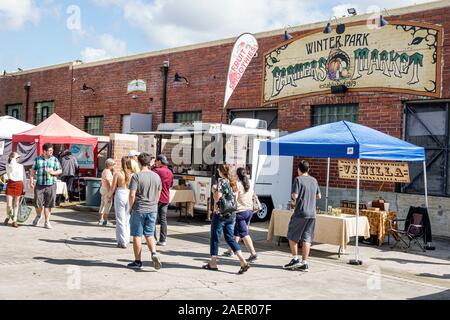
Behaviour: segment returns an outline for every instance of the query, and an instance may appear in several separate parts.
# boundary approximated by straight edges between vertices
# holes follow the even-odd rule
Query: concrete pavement
[[[375,299],[450,299],[450,240],[435,240],[436,251],[406,253],[391,249],[386,245],[380,248],[362,245],[360,250],[364,266],[351,266],[346,263],[353,257],[354,247],[350,245],[347,254],[338,259],[335,246],[325,245],[314,245],[310,261],[311,272],[287,271],[280,268],[290,260],[287,243],[278,244],[266,242],[268,223],[252,223],[251,232],[260,258],[245,275],[237,275],[239,264],[236,258],[220,258],[218,272],[202,270],[201,266],[209,259],[209,225],[198,218],[190,223],[179,223],[174,213],[170,213],[168,246],[158,247],[164,267],[158,271],[153,270],[148,249],[144,247],[144,271],[134,271],[126,268],[126,264],[133,260],[132,246],[122,250],[116,247],[114,227],[101,227],[96,224],[97,216],[92,213],[74,211],[70,209],[57,208],[52,218],[53,230],[48,230],[41,227],[30,226],[33,217],[18,229],[0,225],[0,299],[159,299]],[[1,222],[5,216],[5,204],[0,203]],[[226,247],[223,242],[221,252]]]

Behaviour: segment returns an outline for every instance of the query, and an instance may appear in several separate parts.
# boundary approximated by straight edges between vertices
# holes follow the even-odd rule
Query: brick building
[[[332,49],[346,48],[347,42],[355,49],[371,49],[369,57],[373,57],[373,48],[362,35],[358,43],[343,37],[354,28],[367,28],[366,33],[376,33],[370,24],[376,23],[371,15],[359,15],[338,19],[348,29],[342,33],[342,43],[336,44],[338,32],[336,23],[329,35],[323,33],[326,22],[317,23],[288,28],[294,39],[284,42],[282,29],[256,34],[259,46],[258,54],[252,61],[227,105],[227,120],[237,117],[256,117],[266,119],[271,127],[291,132],[318,124],[345,119],[362,124],[427,148],[430,207],[437,234],[450,236],[450,202],[447,198],[450,194],[449,156],[450,46],[450,1],[440,1],[392,10],[385,18],[394,38],[386,32],[379,41],[398,50],[398,54],[392,50],[379,55],[380,63],[398,61],[398,66],[390,64],[389,71],[393,73],[414,68],[429,77],[427,85],[413,88],[412,70],[406,79],[399,80],[400,86],[391,85],[392,76],[383,78],[380,71],[373,85],[364,85],[364,81],[371,81],[370,77],[355,86],[349,81],[347,93],[334,93],[327,87],[315,88],[311,78],[321,78],[320,70],[303,73],[301,64],[292,65],[292,69],[270,69],[274,52],[289,43],[291,47],[309,41],[314,47],[314,51],[323,51],[324,57],[330,59]],[[53,112],[80,128],[94,134],[105,135],[130,131],[131,113],[151,114],[152,130],[165,118],[165,122],[200,120],[207,122],[220,122],[229,58],[234,39],[227,39],[212,42],[91,63],[72,62],[0,76],[0,114],[11,114],[34,125]],[[411,204],[423,204],[423,183],[420,167],[410,164],[412,183],[408,185],[385,183],[362,182],[364,200],[380,195],[395,204],[400,213]],[[331,202],[353,197],[354,181],[337,179],[337,165],[334,159],[331,169]],[[312,174],[318,178],[321,185],[325,184],[326,167],[325,161],[314,159]],[[423,61],[413,55],[414,45],[428,47],[434,62],[430,62],[423,51]],[[145,91],[127,92],[128,83],[140,79],[145,83]],[[272,97],[268,94],[270,85],[279,87],[282,98]],[[403,45],[401,39],[397,41],[395,37],[402,32],[409,35],[409,43]],[[278,84],[267,84],[267,75],[279,76]],[[175,73],[186,78],[180,82],[174,82]],[[292,75],[300,86],[289,83]],[[329,41],[327,51],[323,48],[325,40]],[[316,59],[313,66],[320,66],[320,59]],[[343,66],[355,75],[356,70]],[[358,51],[361,58],[366,53]],[[167,87],[164,80],[167,72]],[[409,25],[401,30],[401,25]],[[342,57],[338,61],[342,67]]]

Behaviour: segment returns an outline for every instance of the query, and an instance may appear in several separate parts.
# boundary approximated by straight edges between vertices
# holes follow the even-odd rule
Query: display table
[[[185,218],[187,218],[187,215],[192,216],[192,218],[194,214],[193,211],[195,200],[195,196],[192,190],[190,189],[176,189],[172,188],[168,191],[170,191],[170,203],[177,203],[181,205],[184,205],[185,213]]]
[[[59,195],[63,195],[65,199],[68,199],[68,192],[66,183],[58,180],[57,183],[56,194]],[[31,189],[29,183],[30,185],[29,179],[27,179],[24,185],[24,189],[25,193],[24,197],[28,199],[34,199],[34,189]]]
[[[368,219],[370,227],[370,234],[376,236],[378,241],[378,245],[381,246],[384,241],[385,237],[389,234],[389,220],[397,220],[397,212],[393,211],[380,211],[366,210],[362,209],[364,210],[360,210],[360,216],[366,216]],[[356,210],[352,208],[341,208],[342,212],[346,214],[350,214],[354,215],[356,214]]]
[[[340,256],[341,251],[346,249],[351,237],[356,236],[362,236],[365,238],[370,238],[370,226],[367,217],[361,216],[358,221],[358,233],[356,230],[356,217],[351,215],[346,215],[344,214],[339,217],[320,214],[316,216],[316,222],[313,242],[335,245],[339,246],[338,255]],[[288,227],[293,211],[273,209],[268,232],[267,240],[272,242],[273,236],[286,237],[287,235]]]

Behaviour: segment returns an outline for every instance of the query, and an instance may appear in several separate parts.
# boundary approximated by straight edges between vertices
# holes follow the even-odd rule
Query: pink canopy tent
[[[22,142],[35,143],[37,144],[36,149],[38,154],[42,154],[42,147],[44,143],[63,144],[74,144],[91,145],[94,151],[95,167],[97,167],[97,147],[98,139],[95,137],[79,129],[60,117],[55,112],[51,116],[37,126],[29,130],[16,134],[12,135],[13,151],[15,148],[16,144]]]

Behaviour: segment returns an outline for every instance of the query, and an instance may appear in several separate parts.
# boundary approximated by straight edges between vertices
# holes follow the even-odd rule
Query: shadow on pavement
[[[450,274],[438,275],[427,273],[422,273],[420,274],[417,275],[419,276],[431,278],[442,279],[450,279]]]
[[[126,268],[126,266],[120,264],[108,262],[104,262],[99,260],[90,260],[68,259],[57,259],[42,257],[34,257],[32,258],[36,260],[40,260],[43,262],[56,265],[73,265],[77,266],[96,267],[120,268]]]
[[[424,296],[415,297],[410,299],[411,300],[446,300],[450,299],[450,289],[448,289],[448,290]]]
[[[411,260],[395,258],[375,258],[377,257],[371,259],[375,260],[386,261],[391,261],[396,262],[400,264],[406,264],[410,263],[419,264],[441,265],[446,265],[450,266],[450,263],[442,263],[430,262],[422,260]]]
[[[39,239],[39,241],[42,241],[50,243],[61,243],[71,245],[77,245],[88,246],[99,247],[118,248],[114,239],[102,238],[90,238],[74,237],[70,239],[53,240],[51,239]]]

